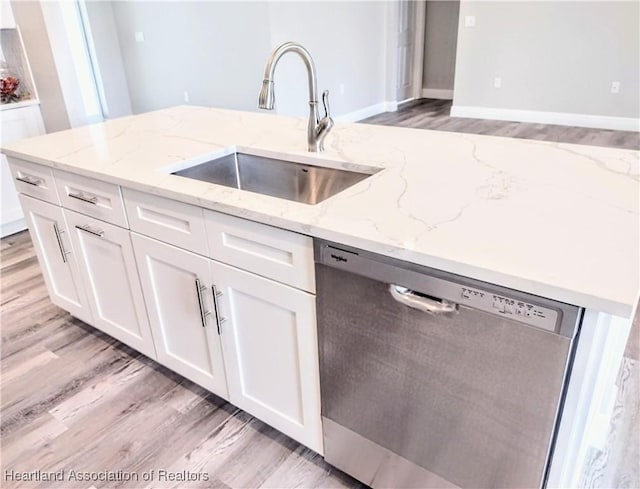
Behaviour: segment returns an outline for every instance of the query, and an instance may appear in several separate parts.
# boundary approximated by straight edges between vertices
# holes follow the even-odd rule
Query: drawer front
[[[313,243],[310,237],[262,224],[204,209],[205,221],[211,258],[315,294]]]
[[[128,228],[120,187],[117,185],[70,173],[62,171],[54,170],[56,184],[61,206],[122,227]]]
[[[193,252],[203,255],[208,255],[208,247],[202,208],[161,197],[125,188],[123,194],[126,211],[131,230]]]
[[[52,169],[41,165],[35,164],[18,159],[7,157],[16,189],[20,193],[31,196],[60,206],[60,201],[57,193],[55,181]]]

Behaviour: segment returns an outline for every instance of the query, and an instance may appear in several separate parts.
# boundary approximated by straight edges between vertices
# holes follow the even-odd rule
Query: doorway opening
[[[400,103],[423,98],[453,100],[456,53],[460,4],[460,0],[403,0],[397,4],[397,44],[396,77],[397,83],[396,100]]]

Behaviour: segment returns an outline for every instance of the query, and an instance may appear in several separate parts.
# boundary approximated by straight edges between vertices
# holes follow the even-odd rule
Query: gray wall
[[[458,33],[458,20],[460,4],[459,0],[435,1],[426,1],[426,12],[423,75],[423,88],[454,90],[454,81],[457,39]]]
[[[70,123],[46,27],[41,6],[39,1],[12,0],[11,4],[16,23],[20,28],[27,55],[40,101],[40,106],[46,132],[54,132],[70,128]]]
[[[249,110],[255,108],[263,64],[269,51],[269,26],[266,20],[268,12],[266,3],[228,2],[155,2],[129,1],[112,3],[134,114],[185,103],[183,93],[188,90],[191,104]],[[134,35],[136,31],[144,33],[145,42],[136,42]]]
[[[299,41],[308,48],[314,58],[318,72],[318,89],[331,89],[332,110],[335,115],[355,110],[384,101],[385,77],[384,54],[385,2],[155,2],[129,1],[113,3],[113,12],[128,83],[133,112],[138,113],[184,103],[184,92],[188,90],[191,104],[249,110],[256,110],[257,98],[267,57],[274,46],[288,40]],[[287,55],[279,65],[276,75],[276,106],[278,113],[296,115],[308,114],[305,71],[302,62],[293,55]],[[137,43],[133,35],[137,31],[144,32],[145,42]]]
[[[386,68],[384,55],[386,47],[385,31],[386,27],[385,15],[387,7],[384,2],[326,2],[268,2],[270,18],[270,47],[275,47],[283,42],[292,40],[302,43],[312,54],[317,69],[319,98],[322,90],[329,89],[332,114],[336,116],[367,107],[385,101]],[[279,113],[295,115],[308,114],[306,76],[303,62],[290,54],[279,63],[276,74],[276,99]],[[265,57],[260,64],[264,67]]]
[[[461,5],[454,94],[454,105],[585,114],[634,118],[640,117],[640,40],[639,35],[640,3],[635,1],[577,2],[571,1],[537,2],[482,2],[462,1]],[[476,28],[463,28],[464,15],[476,15]],[[621,81],[621,91],[616,96],[610,93],[611,81]],[[493,86],[494,77],[502,77],[502,88],[496,90]]]

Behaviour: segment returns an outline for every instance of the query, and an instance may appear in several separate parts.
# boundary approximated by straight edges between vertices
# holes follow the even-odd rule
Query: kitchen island
[[[550,478],[550,485],[569,485],[571,463],[583,448],[579,447],[592,414],[597,385],[586,384],[587,371],[599,371],[617,352],[616,347],[596,349],[603,340],[612,345],[625,341],[632,312],[638,296],[638,152],[482,136],[359,125],[338,125],[327,139],[325,153],[318,155],[305,152],[306,120],[216,109],[178,107],[22,141],[2,148],[8,156],[289,230],[572,304],[587,309],[565,408],[571,415],[563,418]],[[266,156],[292,155],[305,162],[350,169],[375,167],[383,170],[318,205],[310,206],[173,176],[170,172],[196,161],[203,161],[232,147]]]

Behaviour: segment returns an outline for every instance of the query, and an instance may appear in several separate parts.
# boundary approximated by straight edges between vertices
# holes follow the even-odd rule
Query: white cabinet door
[[[322,453],[318,358],[315,310],[315,296],[256,275],[212,261],[213,282],[219,293],[219,314],[221,318],[222,341],[231,402],[279,430],[316,451]]]
[[[94,319],[92,325],[151,358],[156,358],[153,342],[128,230],[64,209],[64,213],[69,229],[73,246],[86,287]]]
[[[51,300],[55,304],[86,322],[91,323],[92,318],[85,291],[78,270],[76,258],[72,250],[69,236],[61,208],[28,196],[20,195],[19,199],[26,217],[31,236]]]
[[[135,233],[131,233],[137,263],[154,337],[158,361],[173,370],[226,399],[228,395],[221,345],[214,314],[209,260],[195,254]]]
[[[3,153],[0,157],[0,171],[1,175],[0,182],[0,236],[4,237],[19,231],[25,228],[22,211],[19,204],[13,179],[9,171],[6,157]],[[2,121],[2,143],[6,144],[24,138],[44,134],[44,128],[38,105],[26,107],[13,109],[5,109],[0,112],[0,117]],[[2,1],[3,6],[9,2]]]

